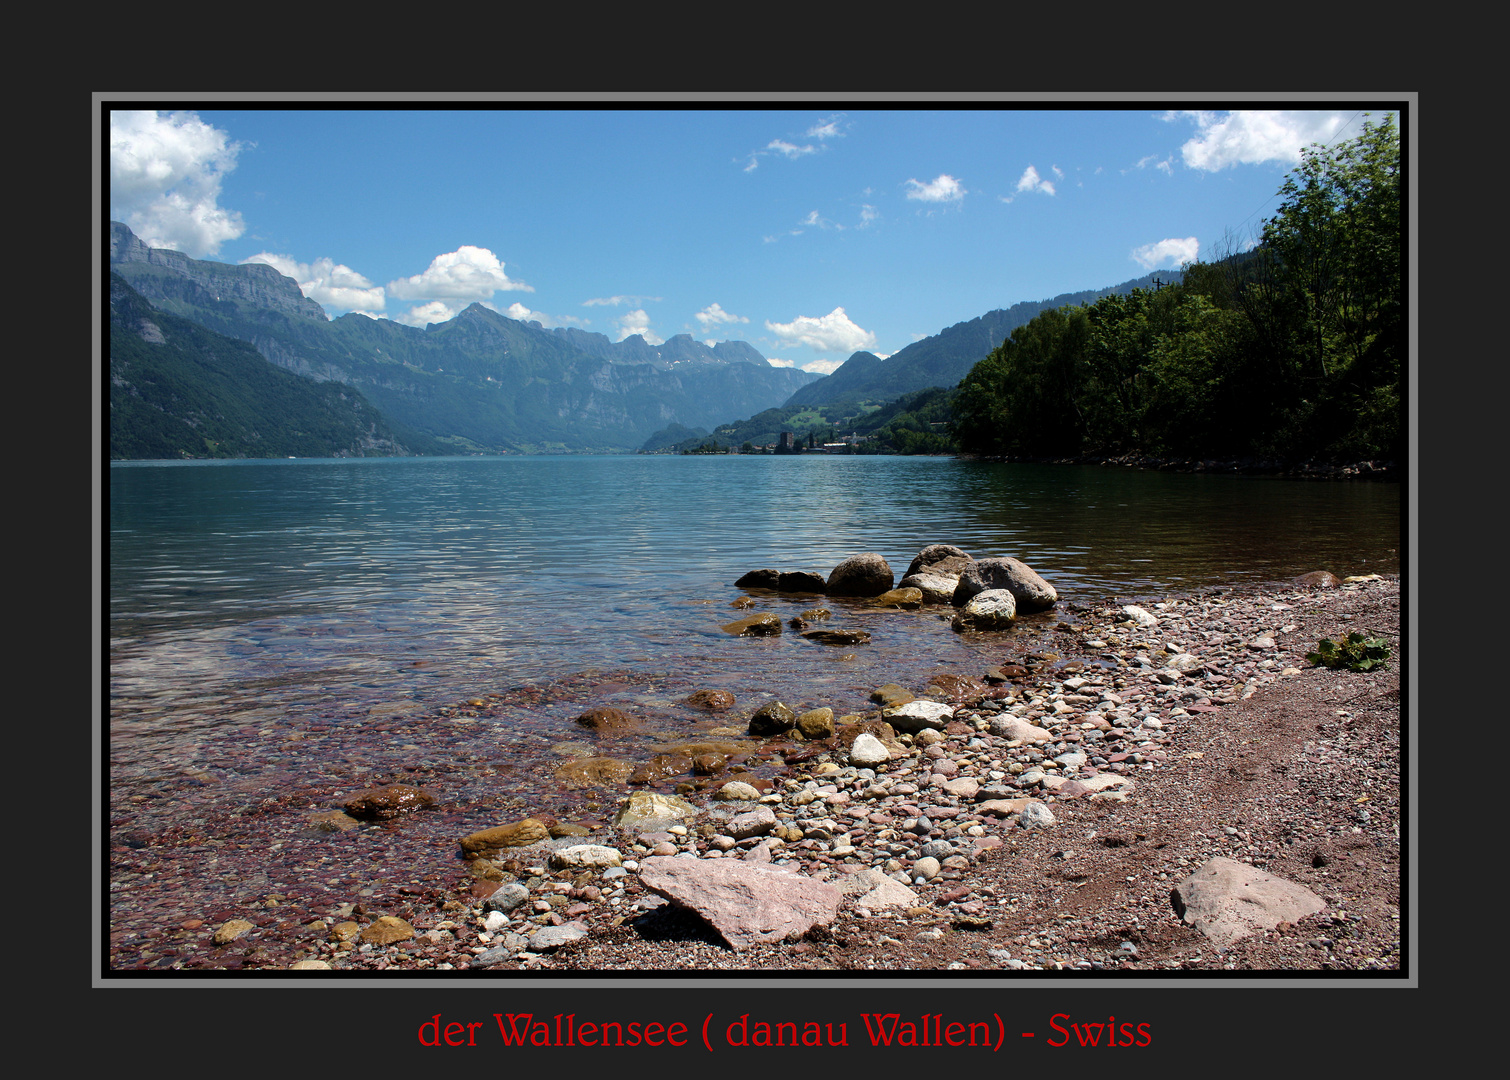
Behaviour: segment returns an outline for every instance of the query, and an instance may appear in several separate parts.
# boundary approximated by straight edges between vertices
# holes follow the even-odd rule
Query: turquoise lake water
[[[1027,562],[1061,592],[1060,611],[1024,622],[1024,633],[1043,632],[1085,606],[1234,584],[1285,580],[1315,568],[1346,574],[1400,572],[1400,485],[1171,474],[1102,467],[1009,465],[936,458],[862,457],[621,456],[118,463],[109,468],[108,589],[110,765],[113,797],[207,769],[247,786],[330,765],[334,750],[317,732],[375,715],[420,714],[490,694],[500,699],[486,722],[445,750],[415,733],[409,746],[462,772],[479,745],[510,739],[523,757],[582,734],[571,722],[586,702],[622,704],[675,718],[676,702],[693,688],[731,688],[742,712],[775,696],[793,706],[862,710],[869,690],[884,682],[917,683],[941,668],[969,673],[1010,648],[1002,639],[954,634],[935,611],[879,613],[853,601],[761,596],[759,606],[788,617],[821,602],[835,612],[830,625],[867,628],[870,644],[841,650],[787,633],[772,639],[731,638],[719,626],[737,617],[735,579],[755,568],[827,572],[853,553],[880,552],[899,577],[924,545],[952,543],[979,557],[1008,554]],[[556,681],[572,690],[524,698],[511,692]],[[247,742],[233,762],[217,759],[232,738]]]

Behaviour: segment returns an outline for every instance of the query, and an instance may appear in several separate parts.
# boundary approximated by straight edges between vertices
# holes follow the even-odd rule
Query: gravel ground
[[[548,973],[821,971],[843,973],[1040,970],[1135,974],[1174,971],[1320,971],[1399,974],[1402,970],[1402,796],[1400,590],[1396,577],[1326,588],[1236,589],[1143,604],[1160,622],[1144,628],[1113,608],[1079,614],[1064,652],[1088,658],[1078,672],[1022,657],[1029,674],[988,695],[966,691],[943,740],[925,749],[923,739],[869,775],[811,754],[774,777],[767,804],[806,835],[769,849],[811,875],[836,879],[861,865],[910,875],[918,842],[946,839],[960,851],[907,907],[862,911],[847,903],[835,922],[800,939],[735,952],[699,917],[650,895],[634,872],[544,871],[545,846],[515,849],[495,861],[500,872],[530,887],[530,902],[488,928],[481,901],[499,887],[434,851],[406,853],[428,867],[410,883],[359,897],[306,889],[294,904],[281,894],[184,918],[173,898],[140,899],[146,878],[190,875],[167,835],[147,846],[111,837],[112,916],[106,970],[284,970],[308,960],[339,970],[424,974],[475,969]],[[1221,949],[1175,915],[1170,890],[1205,861],[1218,855],[1247,862],[1317,893],[1326,910]],[[1055,817],[1051,828],[1027,828],[929,784],[929,770],[942,757],[957,774],[1040,799]],[[612,843],[630,860],[669,851],[717,852],[717,828],[700,818],[684,834],[615,835],[609,831],[552,843]],[[1314,667],[1304,657],[1322,638],[1339,639],[1363,629],[1389,641],[1390,661],[1367,674]],[[1134,781],[1127,797],[1054,794],[1032,782],[1034,767],[1066,751],[1088,759],[1050,771],[1084,780],[1111,774]],[[1041,747],[992,734],[991,721],[1013,714],[1053,730],[1054,740]],[[526,934],[573,921],[587,930],[581,939],[553,950],[526,948]],[[373,861],[405,853],[401,820],[373,832]],[[1165,664],[1184,653],[1198,657],[1201,671],[1171,678]],[[934,806],[953,811],[922,834],[907,826]],[[404,920],[393,943],[376,939],[383,916]],[[823,815],[852,837],[824,837]],[[843,817],[860,805],[874,817]]]

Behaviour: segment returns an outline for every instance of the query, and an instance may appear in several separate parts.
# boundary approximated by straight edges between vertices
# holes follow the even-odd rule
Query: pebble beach
[[[292,796],[272,797],[232,821],[147,833],[116,816],[110,836],[108,971],[354,971],[441,976],[450,972],[897,971],[1397,970],[1401,969],[1401,634],[1399,579],[1375,576],[1231,589],[1087,609],[1054,627],[1056,652],[1028,652],[982,670],[942,673],[926,686],[877,685],[865,713],[806,710],[765,735],[737,704],[697,742],[660,751],[698,763],[679,774],[607,772],[594,788],[591,814],[501,812],[487,828],[449,834],[433,825],[446,811],[425,782],[381,784],[312,814]],[[1211,892],[1218,874],[1259,876],[1282,896],[1276,916],[1236,927]],[[1341,639],[1355,629],[1388,642],[1389,662],[1366,673],[1318,666],[1305,659],[1323,638]]]

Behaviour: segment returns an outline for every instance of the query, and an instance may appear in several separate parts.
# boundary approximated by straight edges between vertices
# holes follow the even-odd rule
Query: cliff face
[[[321,305],[303,296],[297,283],[266,264],[233,265],[193,259],[177,251],[149,248],[123,224],[110,222],[110,261],[113,269],[156,306],[191,317],[190,309],[232,303],[274,312],[293,318],[325,323],[330,322]]]

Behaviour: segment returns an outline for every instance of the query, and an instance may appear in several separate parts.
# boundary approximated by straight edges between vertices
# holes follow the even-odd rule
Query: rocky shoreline
[[[1112,456],[1098,454],[1067,457],[1020,455],[992,456],[958,455],[963,458],[1012,463],[1097,465],[1185,473],[1239,474],[1249,476],[1268,476],[1295,479],[1401,481],[1404,472],[1395,461],[1370,460],[1347,463],[1309,461],[1299,462],[1249,457],[1238,459],[1204,459],[1185,457],[1166,457],[1137,453]]]
[[[1335,970],[1398,973],[1402,970],[1400,581],[1373,575],[1339,584],[1326,577],[1268,590],[1241,588],[1089,611],[1059,628],[1075,663],[1009,665],[937,679],[928,687],[877,686],[873,712],[845,717],[795,717],[769,737],[779,769],[634,792],[613,823],[582,825],[538,814],[453,840],[452,852],[404,850],[405,823],[433,811],[423,792],[389,788],[346,808],[383,823],[363,833],[362,859],[415,859],[414,881],[385,889],[308,894],[269,893],[252,902],[187,913],[171,900],[131,902],[154,876],[188,875],[160,837],[151,846],[112,838],[109,970],[334,970],[376,972],[933,971]],[[1365,673],[1312,666],[1305,654],[1356,629],[1386,640],[1388,663]],[[1270,890],[1277,915],[1235,922],[1222,888]],[[304,823],[306,829],[347,827],[329,813]]]

